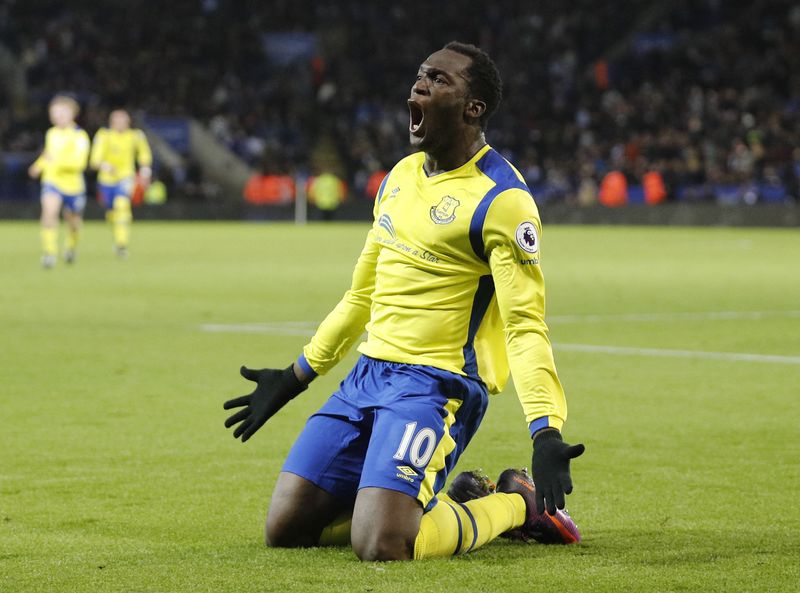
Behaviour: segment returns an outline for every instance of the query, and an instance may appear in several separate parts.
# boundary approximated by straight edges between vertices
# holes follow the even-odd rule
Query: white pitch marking
[[[800,365],[800,356],[774,355],[747,353],[662,349],[612,346],[585,344],[563,343],[554,343],[553,347],[557,350],[618,355],[685,358],[693,358],[711,360],[773,363],[795,365]]]
[[[204,324],[199,327],[204,331],[215,333],[257,333],[275,335],[300,336],[313,336],[317,325],[316,323],[300,321],[298,322],[289,321],[287,322],[253,323],[227,324]]]
[[[562,315],[546,316],[547,323],[591,323],[620,321],[625,322],[683,321],[710,320],[758,320],[768,318],[800,318],[800,310],[787,310],[785,311],[735,311],[701,312],[653,313],[609,314]]]

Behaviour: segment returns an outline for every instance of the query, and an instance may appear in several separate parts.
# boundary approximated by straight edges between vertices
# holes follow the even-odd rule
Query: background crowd
[[[407,153],[408,113],[405,104],[419,62],[452,38],[477,43],[495,58],[506,82],[503,104],[489,126],[488,141],[518,166],[540,201],[594,202],[613,188],[609,172],[632,188],[647,185],[647,174],[656,174],[660,199],[771,202],[800,200],[800,2],[777,0],[742,3],[717,0],[605,3],[577,0],[569,3],[500,1],[478,6],[468,3],[278,0],[266,3],[225,0],[177,0],[160,10],[143,1],[53,3],[0,0],[0,41],[25,66],[28,109],[14,111],[7,100],[0,102],[0,146],[5,151],[36,151],[42,144],[47,101],[56,92],[71,91],[84,107],[80,121],[90,132],[102,124],[109,107],[123,105],[139,114],[190,116],[206,124],[214,135],[252,167],[289,175],[312,171],[320,158],[340,174],[353,196],[363,197],[375,177]]]

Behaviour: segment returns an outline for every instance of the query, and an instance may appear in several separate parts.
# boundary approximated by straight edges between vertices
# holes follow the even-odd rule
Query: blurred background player
[[[27,171],[32,178],[41,178],[41,237],[43,254],[41,261],[43,267],[50,268],[55,265],[58,251],[58,233],[59,213],[63,203],[63,216],[69,227],[65,243],[64,258],[67,263],[75,262],[77,244],[82,223],[82,216],[86,201],[84,172],[86,168],[90,145],[88,134],[75,123],[80,107],[72,97],[57,94],[49,103],[49,117],[53,126],[46,133],[44,151]]]
[[[131,197],[135,182],[137,162],[139,167],[138,173],[142,183],[147,185],[151,177],[152,153],[144,133],[140,130],[131,128],[131,121],[129,113],[121,108],[111,112],[109,119],[109,128],[100,128],[96,134],[93,141],[90,161],[92,168],[98,170],[98,191],[103,205],[106,210],[106,218],[112,223],[114,244],[117,255],[123,259],[127,256],[130,237],[130,225],[132,220]]]

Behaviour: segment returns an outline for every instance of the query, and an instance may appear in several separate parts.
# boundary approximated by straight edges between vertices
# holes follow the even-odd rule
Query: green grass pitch
[[[109,229],[99,223],[87,224],[77,265],[45,271],[38,266],[38,228],[32,223],[0,223],[0,592],[258,592],[269,591],[392,592],[396,591],[727,592],[797,592],[800,573],[800,236],[796,230],[571,227],[546,227],[542,243],[551,336],[571,408],[565,439],[585,442],[588,452],[572,466],[576,490],[567,503],[585,538],[580,545],[560,548],[498,541],[464,557],[414,563],[361,564],[349,549],[273,550],[262,546],[263,519],[281,462],[308,414],[321,404],[356,359],[353,353],[330,375],[319,379],[244,446],[224,430],[222,401],[250,390],[237,373],[239,365],[284,366],[298,354],[309,328],[331,309],[347,285],[366,230],[364,225],[136,223],[130,260],[114,260]],[[483,426],[458,468],[481,467],[495,476],[504,468],[529,464],[529,438],[512,388],[493,398]]]

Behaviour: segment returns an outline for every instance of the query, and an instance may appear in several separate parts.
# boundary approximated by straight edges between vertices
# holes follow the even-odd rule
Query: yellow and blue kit
[[[342,499],[352,499],[360,487],[382,487],[409,493],[430,509],[450,470],[478,427],[486,407],[486,392],[501,392],[511,372],[531,433],[545,427],[561,428],[567,413],[563,389],[557,375],[544,317],[544,283],[540,263],[541,222],[533,197],[516,169],[491,147],[485,146],[460,168],[429,177],[423,170],[425,155],[418,152],[400,161],[385,178],[376,197],[373,224],[355,268],[351,286],[305,347],[298,363],[311,376],[329,371],[367,329],[367,339],[357,348],[364,355],[336,393],[309,422],[286,461],[284,470],[303,476]]]
[[[137,162],[140,167],[150,167],[152,163],[152,153],[145,135],[141,130],[133,129],[122,131],[105,128],[100,128],[96,134],[92,146],[90,161],[92,168],[99,169],[98,176],[98,189],[104,205],[106,209],[112,209],[115,196],[130,197],[133,187]],[[109,167],[100,167],[104,162]]]
[[[85,195],[86,189],[84,175],[89,154],[90,144],[88,134],[81,128],[76,125],[67,128],[51,127],[47,132],[45,138],[45,145],[42,155],[35,161],[34,165],[42,170],[41,177],[42,194],[47,193],[56,193],[60,195],[66,208],[76,212],[81,212],[85,206]]]

